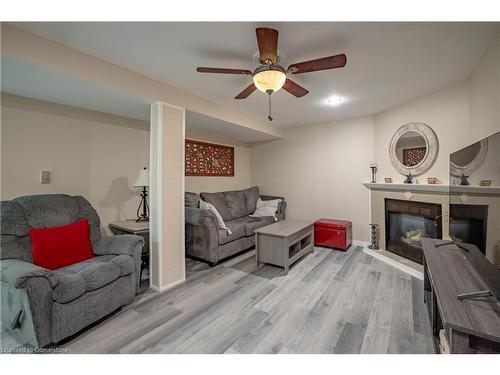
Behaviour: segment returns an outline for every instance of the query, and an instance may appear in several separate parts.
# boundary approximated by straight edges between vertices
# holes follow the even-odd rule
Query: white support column
[[[151,105],[150,153],[150,285],[154,290],[162,291],[185,280],[184,200],[184,153],[185,131],[185,110],[179,107],[160,102]]]

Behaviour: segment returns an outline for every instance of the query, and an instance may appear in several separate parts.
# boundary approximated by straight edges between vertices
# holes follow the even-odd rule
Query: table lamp
[[[146,167],[145,168],[141,169],[133,185],[135,187],[142,187],[141,197],[141,201],[139,206],[137,210],[137,222],[149,222],[149,207],[147,201],[147,188],[149,185],[149,175],[148,171]],[[142,214],[141,212],[141,208],[142,206]]]

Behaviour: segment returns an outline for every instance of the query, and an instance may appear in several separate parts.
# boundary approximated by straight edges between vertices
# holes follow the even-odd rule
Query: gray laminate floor
[[[72,353],[434,353],[433,342],[423,299],[422,282],[363,253],[361,248],[352,248],[346,253],[319,248],[293,266],[287,276],[281,275],[281,269],[266,264],[255,271],[252,258],[241,258],[210,268],[199,262],[187,261],[187,281],[167,292],[158,293],[148,290],[139,296],[134,303],[61,345]]]

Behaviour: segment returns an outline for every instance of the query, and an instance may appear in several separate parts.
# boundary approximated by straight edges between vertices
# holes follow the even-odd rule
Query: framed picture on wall
[[[220,176],[233,177],[235,172],[234,163],[234,147],[186,139],[185,142],[185,176]]]

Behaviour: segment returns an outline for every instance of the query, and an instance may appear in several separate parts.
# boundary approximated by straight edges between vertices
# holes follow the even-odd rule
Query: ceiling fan
[[[197,71],[201,73],[209,73],[232,74],[248,75],[253,77],[253,82],[235,97],[235,99],[245,99],[257,89],[268,94],[269,98],[269,114],[268,119],[272,122],[271,111],[271,94],[282,88],[298,98],[308,95],[309,91],[288,78],[286,74],[298,74],[331,69],[345,67],[347,59],[345,54],[341,54],[303,62],[292,64],[286,69],[279,65],[278,46],[278,31],[271,28],[257,28],[256,31],[260,65],[253,71],[242,69],[234,69],[203,67],[198,67]]]

